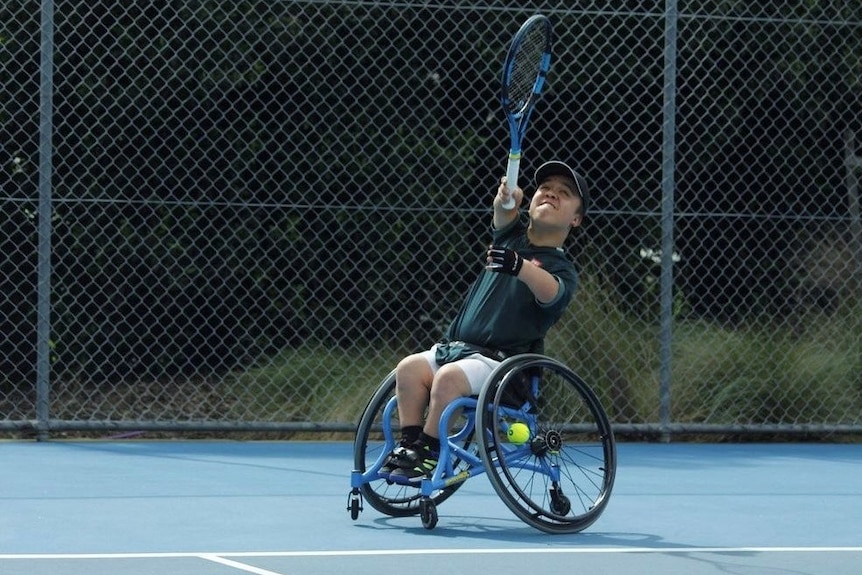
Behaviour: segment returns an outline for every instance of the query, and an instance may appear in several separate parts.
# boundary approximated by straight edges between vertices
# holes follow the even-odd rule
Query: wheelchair
[[[436,469],[417,486],[400,484],[377,475],[400,436],[395,391],[395,370],[386,376],[372,396],[359,420],[354,441],[354,463],[347,509],[352,519],[357,520],[366,502],[381,513],[394,517],[420,516],[423,527],[432,530],[438,523],[437,507],[456,492],[469,478],[486,473],[494,490],[509,509],[526,524],[550,534],[577,533],[594,523],[608,505],[616,474],[616,445],[610,422],[595,393],[575,372],[556,360],[541,354],[520,354],[502,361],[486,380],[478,396],[459,398],[444,409],[440,423],[441,448]],[[519,437],[517,443],[509,440],[509,428],[518,422],[529,428],[529,438]]]

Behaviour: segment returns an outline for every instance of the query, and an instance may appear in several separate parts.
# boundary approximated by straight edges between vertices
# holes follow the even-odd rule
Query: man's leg
[[[445,437],[440,437],[439,425],[442,414],[446,407],[457,399],[475,394],[490,374],[496,364],[483,358],[475,359],[471,357],[440,367],[434,375],[430,390],[428,412],[425,419],[425,424],[418,441],[413,444],[406,454],[405,459],[410,462],[410,466],[403,466],[393,471],[389,477],[396,482],[418,485],[424,477],[431,476],[438,463],[441,441],[447,441]]]
[[[429,403],[430,394],[434,375],[433,369],[426,356],[427,352],[411,355],[401,360],[396,368],[396,394],[398,405],[399,419],[402,426],[422,426],[425,410]]]
[[[471,395],[471,386],[467,375],[457,363],[443,365],[434,377],[430,392],[430,401],[423,431],[426,435],[438,440],[440,439],[439,427],[440,419],[445,408],[452,402],[459,398]]]
[[[378,475],[389,480],[393,472],[403,466],[413,467],[415,458],[408,450],[420,437],[426,409],[429,402],[430,390],[436,364],[432,351],[411,355],[401,360],[396,368],[396,394],[401,434],[398,444],[389,455]]]

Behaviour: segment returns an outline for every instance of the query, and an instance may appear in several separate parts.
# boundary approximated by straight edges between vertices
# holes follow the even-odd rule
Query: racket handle
[[[515,200],[511,192],[516,188],[519,174],[520,155],[514,157],[510,154],[508,162],[506,177],[507,181],[506,186],[509,193],[509,198],[503,201],[502,206],[505,209],[512,209],[515,205]]]

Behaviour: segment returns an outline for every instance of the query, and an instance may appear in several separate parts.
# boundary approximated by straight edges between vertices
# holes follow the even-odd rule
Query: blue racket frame
[[[546,16],[537,14],[525,21],[513,38],[505,59],[501,79],[500,100],[509,125],[510,141],[507,170],[507,188],[510,193],[517,187],[523,143],[531,115],[544,87],[551,64],[553,35],[551,22]],[[515,100],[510,96],[509,91],[517,56],[522,44],[529,35],[534,33],[535,27],[540,27],[544,35],[545,45],[538,64],[536,76],[531,92],[528,97]],[[507,209],[514,208],[514,198],[510,197],[502,206]]]

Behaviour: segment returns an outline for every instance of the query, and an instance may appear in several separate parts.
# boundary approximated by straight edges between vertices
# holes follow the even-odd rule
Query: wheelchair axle
[[[530,441],[530,447],[532,454],[541,457],[550,453],[557,453],[561,450],[563,443],[563,438],[559,431],[553,430],[546,430],[533,437]]]

